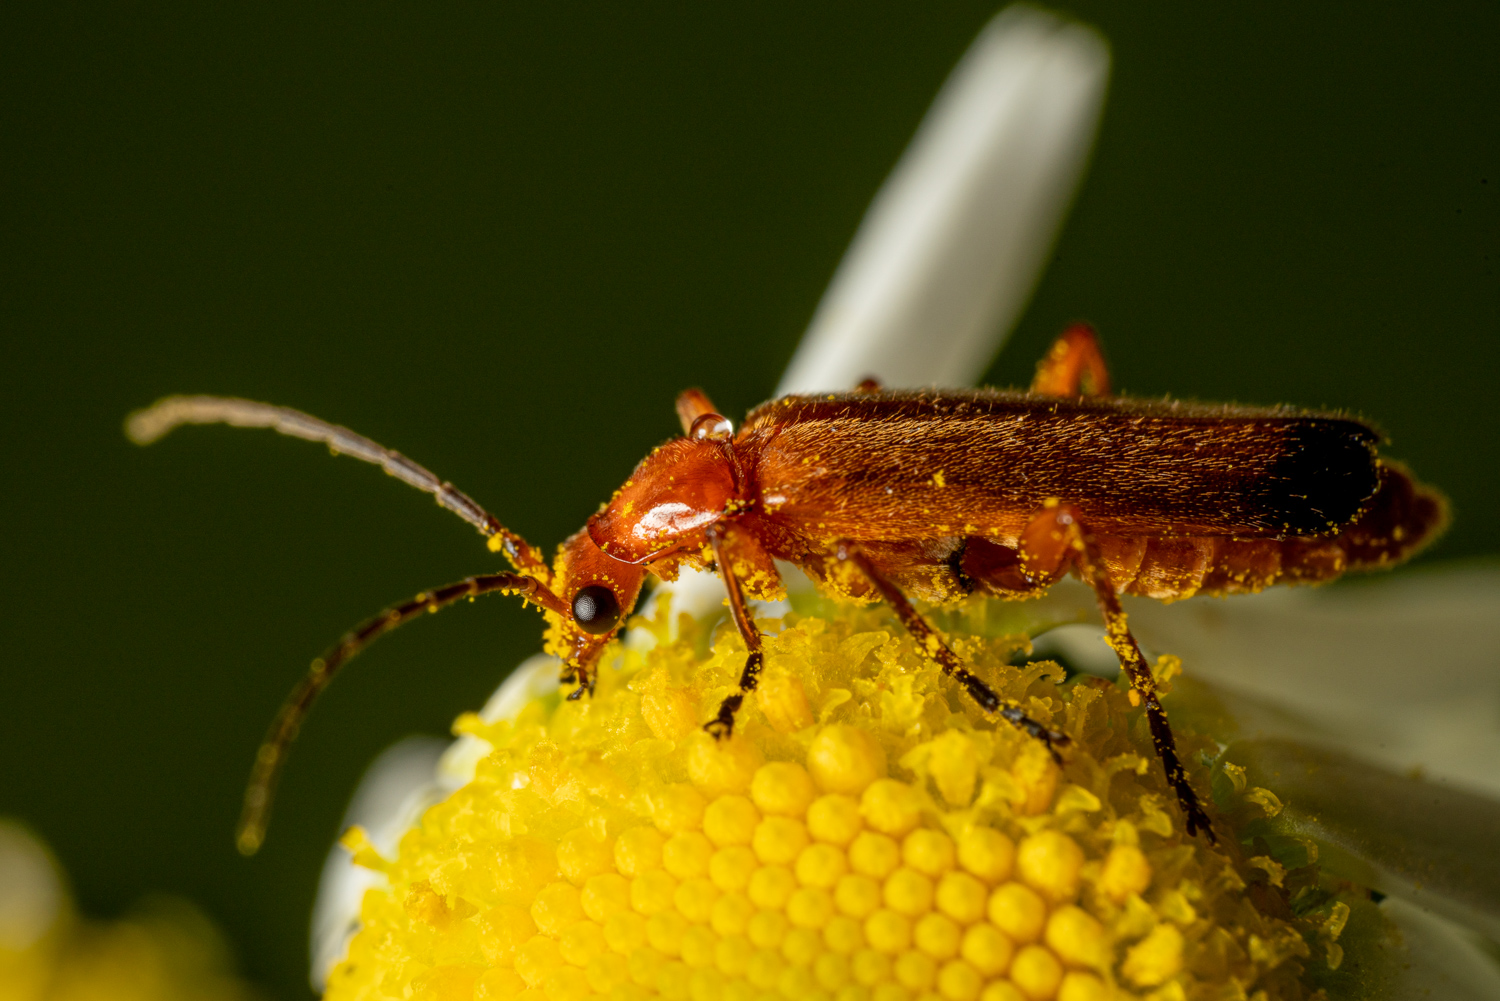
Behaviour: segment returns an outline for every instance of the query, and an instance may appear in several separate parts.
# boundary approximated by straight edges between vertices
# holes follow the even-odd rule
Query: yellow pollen
[[[839,911],[854,918],[864,919],[882,905],[882,888],[879,882],[867,875],[857,874],[849,874],[840,878],[836,884],[834,896],[835,904]]]
[[[798,819],[781,816],[767,816],[757,825],[752,840],[752,849],[759,860],[766,864],[792,864],[808,844],[809,840],[805,825]]]
[[[907,835],[902,844],[902,858],[906,865],[935,879],[954,867],[955,849],[951,838],[942,832],[924,828],[913,831]]]
[[[900,847],[894,840],[884,835],[866,830],[855,837],[849,848],[848,854],[850,866],[855,872],[882,880],[897,868],[900,863]]]
[[[987,909],[988,892],[984,884],[966,872],[949,872],[944,874],[938,882],[935,893],[935,901],[937,908],[954,920],[964,925],[971,924],[983,918]]]
[[[796,762],[770,762],[757,770],[750,786],[750,794],[755,806],[765,814],[783,815],[790,817],[802,817],[817,794],[808,771]]]
[[[1150,987],[1159,985],[1177,974],[1182,966],[1184,941],[1182,933],[1172,924],[1160,924],[1144,940],[1128,949],[1121,971],[1127,980],[1139,987]]]
[[[1144,854],[1136,845],[1117,845],[1111,848],[1105,859],[1098,885],[1101,891],[1117,903],[1123,903],[1130,895],[1142,893],[1150,885],[1152,877],[1151,867]]]
[[[629,829],[617,839],[614,852],[616,866],[619,872],[626,876],[634,876],[661,865],[662,851],[665,840],[660,833],[650,827],[640,826]]]
[[[795,871],[798,880],[803,884],[828,889],[835,886],[848,869],[847,859],[843,851],[831,844],[811,844],[801,852],[796,862]]]
[[[820,797],[812,802],[807,811],[807,824],[809,835],[814,839],[842,847],[848,845],[864,826],[858,802],[850,797],[838,794],[829,794]]]
[[[875,830],[899,839],[915,828],[920,820],[921,801],[910,785],[893,779],[881,779],[869,785],[861,799],[861,812],[866,824]]]
[[[1014,953],[1014,947],[1008,937],[992,924],[986,922],[973,925],[965,933],[960,946],[961,956],[984,976],[993,978],[1005,972]]]
[[[825,728],[819,733],[808,750],[807,768],[822,791],[858,796],[872,782],[886,775],[886,760],[884,752],[877,740],[865,730],[850,725],[834,725]]]
[[[1087,680],[1066,684],[1055,665],[1011,666],[1027,637],[995,637],[995,622],[1015,620],[1012,608],[975,604],[942,620],[948,630],[972,620],[976,635],[955,634],[953,647],[1010,704],[1074,739],[1060,768],[1040,741],[978,710],[881,606],[843,608],[826,620],[794,611],[764,628],[766,695],[743,702],[731,737],[716,738],[701,730],[743,671],[745,651],[732,628],[714,634],[687,616],[630,627],[651,631],[656,644],[611,645],[601,660],[593,699],[541,698],[496,724],[465,716],[463,733],[488,745],[470,780],[406,834],[394,861],[365,850],[358,858],[382,871],[386,883],[366,893],[361,929],[328,983],[327,1001],[960,1001],[1180,1001],[1200,997],[1307,998],[1290,967],[1314,950],[1319,964],[1348,916],[1286,921],[1293,869],[1266,856],[1246,865],[1186,834],[1140,716],[1123,688]],[[1206,790],[1201,738],[1178,732],[1193,785]],[[1271,801],[1240,783],[1238,802]]]
[[[1048,919],[1045,931],[1045,942],[1055,955],[1069,965],[1102,969],[1110,965],[1113,953],[1108,935],[1098,920],[1077,906],[1065,906],[1053,912]]]
[[[715,852],[714,846],[704,834],[698,831],[684,831],[674,835],[665,842],[662,851],[662,864],[664,869],[680,880],[707,875],[710,860]]]
[[[1014,843],[1004,833],[988,827],[971,827],[960,837],[957,847],[957,858],[960,865],[977,878],[993,885],[1005,880],[1010,876],[1015,852]]]
[[[709,863],[709,876],[715,886],[724,891],[735,891],[742,890],[747,886],[752,875],[759,865],[759,861],[752,849],[745,845],[731,845],[715,852]]]
[[[716,846],[749,845],[754,835],[755,829],[761,818],[760,813],[750,799],[736,795],[726,795],[715,799],[704,811],[703,832]]]
[[[913,917],[919,916],[931,909],[933,901],[933,885],[931,879],[911,868],[903,867],[896,870],[885,882],[883,895],[886,906],[900,913]]]
[[[555,936],[569,926],[585,917],[581,904],[579,891],[570,884],[560,882],[549,885],[540,892],[531,907],[531,915],[538,929],[546,935]]]
[[[988,907],[989,920],[1015,943],[1030,943],[1040,937],[1046,917],[1046,904],[1036,892],[1025,886],[1014,882],[1009,882],[997,888],[991,896]]]
[[[934,912],[925,914],[916,922],[913,931],[913,939],[916,946],[934,959],[945,960],[954,957],[959,951],[962,932],[957,923],[943,914]]]
[[[1051,901],[1060,903],[1072,900],[1078,892],[1084,856],[1078,845],[1066,834],[1056,831],[1044,831],[1024,839],[1018,847],[1016,859],[1016,870],[1022,880]]]
[[[872,913],[865,921],[864,930],[865,936],[871,947],[881,952],[890,954],[899,953],[907,949],[911,941],[911,923],[908,917],[893,910],[882,908]]]
[[[785,906],[786,902],[798,885],[794,874],[784,866],[770,865],[758,869],[752,874],[747,887],[747,896],[758,907],[775,910],[779,910]]]
[[[662,869],[650,869],[631,881],[630,894],[632,908],[638,913],[648,916],[659,913],[672,907],[679,880]]]
[[[1009,977],[1024,996],[1032,1001],[1044,1001],[1054,997],[1062,980],[1063,970],[1056,957],[1045,948],[1035,945],[1029,945],[1020,949],[1012,960]]]

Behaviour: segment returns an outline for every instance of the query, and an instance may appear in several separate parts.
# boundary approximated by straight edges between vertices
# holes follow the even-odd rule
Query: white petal
[[[451,742],[435,738],[412,737],[391,746],[373,761],[361,779],[343,819],[344,829],[356,824],[363,826],[376,848],[387,857],[394,857],[402,833],[418,820],[425,810],[448,795],[456,787],[435,778],[437,764]],[[384,875],[352,864],[350,852],[338,843],[330,849],[321,875],[310,928],[310,979],[314,990],[321,994],[329,972],[346,954],[348,943],[359,927],[360,904],[367,889],[384,884]]]
[[[478,714],[483,722],[492,724],[515,716],[532,700],[545,697],[558,690],[561,665],[559,659],[539,653],[529,658],[511,672],[490,697]],[[438,780],[450,789],[456,789],[472,780],[477,763],[491,752],[492,748],[486,741],[470,734],[459,736],[443,754],[438,766]]]
[[[1500,791],[1500,567],[1481,564],[1452,564],[1345,583],[1333,588],[1275,588],[1258,595],[1224,599],[1198,598],[1168,606],[1145,600],[1128,601],[1130,623],[1143,643],[1183,658],[1185,673],[1306,720],[1345,751],[1400,772],[1419,767],[1426,776],[1497,797]]]
[[[1461,926],[1396,897],[1382,901],[1381,909],[1401,931],[1409,962],[1390,987],[1390,997],[1395,1001],[1413,1001],[1442,998],[1446,1001],[1492,1001],[1500,996],[1500,963],[1479,937]]]
[[[870,375],[894,387],[972,385],[983,373],[1028,300],[1082,173],[1098,122],[1109,70],[1108,45],[1095,31],[1023,4],[1009,7],[989,23],[954,70],[899,163],[872,204],[777,392],[846,390]]]

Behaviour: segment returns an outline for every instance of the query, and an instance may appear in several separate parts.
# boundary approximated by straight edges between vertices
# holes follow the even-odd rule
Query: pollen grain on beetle
[[[1310,951],[1301,931],[1278,916],[1275,893],[1245,892],[1258,873],[1218,847],[1188,836],[1124,689],[1095,678],[1062,685],[1062,670],[1047,662],[1008,667],[1026,637],[953,634],[967,657],[1003,696],[1073,739],[1061,769],[1041,743],[985,718],[955,683],[941,675],[885,609],[819,606],[822,613],[767,621],[765,678],[729,740],[715,741],[700,726],[734,684],[745,651],[731,628],[710,645],[706,628],[683,615],[679,639],[668,640],[667,613],[644,625],[657,643],[627,645],[601,673],[593,700],[539,699],[493,726],[467,714],[455,726],[489,747],[469,782],[404,835],[397,859],[381,859],[355,828],[345,839],[360,863],[385,872],[389,886],[366,895],[360,931],[328,983],[328,998],[680,999],[836,998],[842,1001],[1027,1001],[1220,996],[1308,998],[1299,976]]]

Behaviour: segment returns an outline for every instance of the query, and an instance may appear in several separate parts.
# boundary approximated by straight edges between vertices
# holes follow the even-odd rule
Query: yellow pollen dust
[[[1244,891],[1255,871],[1186,832],[1127,691],[1095,678],[1064,684],[1061,668],[1047,662],[1009,666],[1025,636],[985,636],[986,605],[965,613],[977,636],[949,633],[960,656],[999,696],[1072,739],[1061,769],[1037,740],[982,713],[879,606],[760,621],[766,651],[763,692],[746,698],[731,739],[715,740],[700,728],[735,687],[746,653],[735,631],[681,617],[673,640],[666,619],[632,624],[655,641],[614,647],[600,665],[596,696],[572,702],[550,695],[493,725],[466,714],[455,727],[488,748],[469,781],[407,832],[393,861],[361,850],[360,862],[383,872],[386,884],[366,894],[359,931],[327,985],[333,1001],[583,1001],[592,997],[621,1001],[1091,1001],[1212,997],[1304,998],[1297,949],[1256,945],[1291,942],[1296,933]],[[1179,732],[1183,759],[1194,763],[1204,742]]]

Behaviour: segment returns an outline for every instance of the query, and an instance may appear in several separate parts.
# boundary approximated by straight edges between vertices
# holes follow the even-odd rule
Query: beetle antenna
[[[351,630],[333,647],[313,661],[307,674],[300,680],[280,708],[256,756],[247,787],[236,835],[236,845],[243,855],[254,855],[264,841],[274,794],[291,745],[316,698],[345,664],[377,639],[425,613],[436,612],[459,601],[491,593],[515,593],[560,614],[567,614],[567,606],[535,578],[508,572],[472,576],[458,582],[421,594],[406,602],[387,609]]]
[[[437,503],[477,528],[488,539],[491,550],[502,552],[515,568],[547,582],[552,577],[541,552],[506,527],[463,492],[406,457],[350,430],[292,409],[236,398],[205,396],[170,396],[129,415],[125,424],[127,436],[138,445],[150,445],[181,425],[221,423],[237,427],[268,428],[289,436],[326,444],[334,454],[345,454],[380,467],[388,474],[436,498]]]

